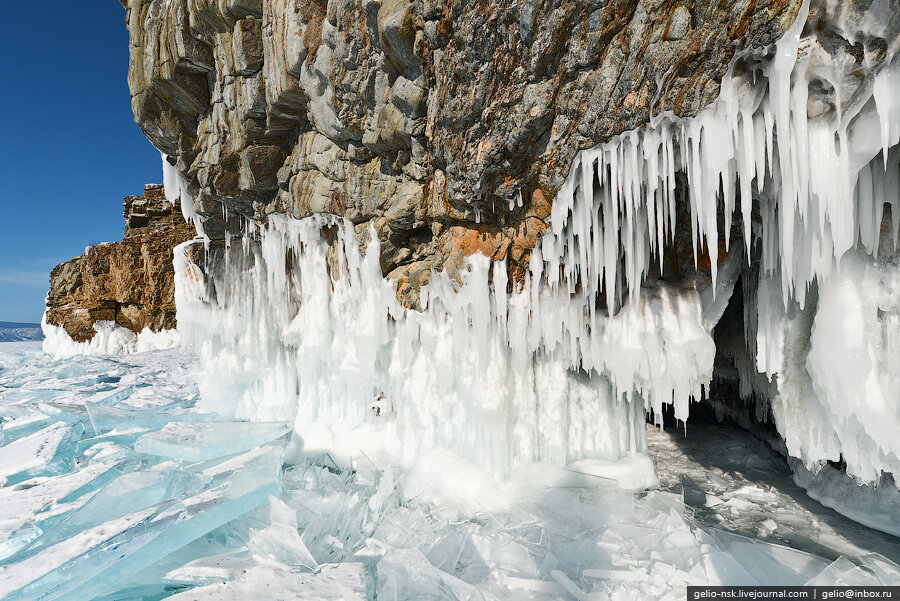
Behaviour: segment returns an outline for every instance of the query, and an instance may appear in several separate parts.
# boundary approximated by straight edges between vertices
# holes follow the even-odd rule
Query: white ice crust
[[[116,355],[167,349],[179,346],[180,338],[177,330],[162,330],[155,332],[146,327],[140,333],[136,333],[112,321],[99,321],[94,324],[95,335],[90,341],[77,342],[70,337],[64,328],[47,323],[45,314],[42,319],[41,327],[44,334],[43,351],[59,358],[80,355]]]

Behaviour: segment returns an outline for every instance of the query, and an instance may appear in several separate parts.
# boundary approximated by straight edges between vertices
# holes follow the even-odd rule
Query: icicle
[[[163,172],[163,180],[166,199],[174,204],[179,204],[185,221],[194,225],[198,236],[203,237],[208,251],[209,240],[203,229],[202,220],[196,212],[193,198],[189,192],[187,183],[181,176],[174,165],[170,164],[167,155],[161,153]]]

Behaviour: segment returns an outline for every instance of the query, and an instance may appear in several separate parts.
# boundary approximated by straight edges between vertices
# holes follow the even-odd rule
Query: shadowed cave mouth
[[[879,504],[888,517],[898,498],[896,479],[890,471],[881,470],[867,480],[850,470],[842,450],[817,457],[811,466],[789,450],[786,438],[797,423],[778,424],[773,401],[781,402],[782,416],[791,403],[801,405],[809,399],[792,388],[800,377],[816,397],[811,368],[807,368],[823,284],[815,277],[806,287],[804,304],[800,308],[792,297],[786,300],[782,319],[790,322],[778,343],[792,366],[781,365],[768,376],[758,362],[760,303],[759,281],[772,278],[771,273],[761,274],[763,261],[759,201],[753,197],[750,260],[744,256],[747,247],[740,218],[740,191],[736,191],[727,249],[724,238],[726,227],[720,189],[717,209],[719,282],[715,286],[721,308],[710,334],[716,349],[711,379],[700,398],[691,397],[687,423],[676,418],[676,403],[663,404],[661,421],[652,409],[647,410],[647,424],[660,424],[667,430],[683,430],[679,435],[691,438],[691,426],[737,428],[763,442],[783,459],[784,469],[795,473],[794,481],[814,499],[864,525],[897,535],[896,528],[867,522],[863,514]],[[694,290],[708,296],[713,287],[710,260],[702,238],[695,253],[690,224],[692,219],[687,178],[677,171],[675,191],[675,229],[665,243],[662,263],[652,251],[644,286]],[[873,202],[876,226],[867,239],[858,225],[856,241],[848,256],[867,254],[868,264],[895,269],[898,259],[893,191],[885,186],[884,195]],[[880,151],[867,166],[874,171],[885,164],[888,174],[897,170],[899,149],[895,145],[889,150],[887,162]],[[883,311],[879,306],[876,317],[886,342],[890,340],[894,308]],[[850,349],[835,346],[827,350],[840,360],[854,361]],[[617,280],[614,307],[622,307],[627,294],[621,280]],[[853,286],[864,291],[861,274],[850,276]],[[859,504],[859,513],[847,512],[847,504]],[[851,408],[860,402],[859,398],[845,398]],[[864,209],[857,203],[858,219],[865,219]],[[619,247],[619,261],[623,260],[626,249]],[[866,394],[861,381],[857,383],[861,396]],[[815,430],[818,424],[809,422],[806,429]],[[732,260],[734,255],[740,255],[739,267]],[[830,493],[836,483],[843,491]],[[598,297],[598,311],[605,301]],[[786,401],[778,395],[795,396]],[[795,370],[785,377],[784,369]],[[833,303],[834,285],[829,300]],[[859,186],[866,184],[861,175]],[[794,380],[785,385],[786,377]],[[880,352],[890,353],[890,347]]]
[[[779,373],[770,379],[756,370],[755,356],[757,342],[755,338],[756,298],[760,267],[758,239],[751,252],[751,262],[742,259],[741,270],[734,283],[723,312],[711,333],[716,349],[711,382],[700,399],[691,398],[689,418],[686,423],[676,419],[674,404],[663,404],[662,425],[664,429],[677,431],[676,438],[690,443],[692,426],[699,427],[701,438],[715,444],[718,435],[710,436],[710,428],[723,428],[723,437],[730,438],[728,431],[734,429],[747,434],[760,441],[773,452],[772,459],[779,456],[784,472],[796,471],[801,462],[790,455],[782,435],[779,431],[772,405],[772,398],[778,394]],[[866,496],[881,488],[896,497],[896,480],[891,472],[882,472],[879,483],[862,483],[847,474],[847,464],[842,453],[819,464],[820,471],[838,473],[844,482],[855,482],[861,495]],[[709,275],[700,259],[700,268],[684,265],[675,274],[666,270],[653,276],[661,281],[680,286],[701,284],[709,285]],[[703,495],[704,482],[691,482],[689,477],[682,475],[682,489],[687,504],[692,504],[691,495]],[[819,300],[818,285],[814,280],[807,291],[805,312],[815,317]],[[891,261],[890,229],[885,226],[882,231],[881,248]],[[735,224],[731,233],[731,250],[743,246],[739,226]],[[812,318],[798,334],[803,338],[804,352],[808,353]],[[724,460],[715,464],[739,479],[742,475]],[[673,266],[679,263],[678,250],[674,245],[666,249],[675,256],[666,260],[666,265]],[[891,205],[885,202],[883,221],[891,225]],[[894,542],[889,538],[877,538],[892,554]],[[651,408],[647,413],[648,426],[659,423]],[[846,516],[845,508],[826,503],[825,512],[833,508]],[[884,531],[885,529],[848,515],[864,525]],[[697,461],[706,460],[706,451]],[[724,246],[720,239],[720,256]],[[838,354],[845,349],[833,349]],[[657,469],[666,468],[657,463]],[[809,474],[801,465],[800,470]],[[817,495],[809,495],[818,501]],[[662,458],[654,457],[656,463]]]
[[[747,536],[758,537],[830,557],[839,550],[852,555],[854,548],[900,558],[900,537],[883,519],[868,520],[864,514],[880,507],[890,521],[897,497],[895,479],[891,473],[883,472],[877,486],[857,482],[847,472],[847,464],[842,454],[821,463],[816,476],[810,474],[799,459],[791,457],[777,425],[771,400],[778,392],[778,374],[771,381],[755,369],[756,342],[747,323],[753,316],[759,264],[757,255],[749,265],[743,260],[742,272],[737,278],[724,311],[711,333],[716,347],[712,379],[702,399],[692,399],[687,423],[675,419],[673,403],[663,405],[663,431],[651,438],[649,453],[657,471],[661,487],[682,495],[686,504],[694,508],[698,522]],[[736,503],[746,503],[741,491],[765,491],[764,496],[780,499],[774,522],[761,521],[758,512],[772,511],[750,504],[737,514],[721,507],[723,480],[726,499],[737,499]],[[834,503],[842,494],[836,491],[831,500],[820,491],[837,481],[843,486],[845,501]],[[807,311],[816,314],[819,292],[814,282],[807,298]],[[648,428],[657,422],[651,409],[647,414]],[[736,459],[734,446],[741,447],[746,454]],[[687,458],[687,465],[674,456]],[[807,348],[810,331],[805,330]],[[816,477],[822,481],[810,487]],[[831,536],[831,542],[819,538]]]
[[[737,280],[722,316],[711,333],[716,346],[712,381],[702,399],[692,399],[689,418],[686,425],[675,418],[673,404],[663,405],[663,425],[666,429],[687,427],[688,435],[690,425],[707,425],[735,427],[748,432],[767,443],[782,456],[787,454],[783,441],[778,431],[768,398],[763,391],[743,390],[748,385],[741,382],[741,362],[746,361],[755,346],[755,341],[747,341],[744,276],[740,275]],[[652,409],[646,418],[649,424],[655,423]],[[831,462],[835,466],[842,465],[843,461]],[[765,375],[757,374],[760,381],[765,380]]]

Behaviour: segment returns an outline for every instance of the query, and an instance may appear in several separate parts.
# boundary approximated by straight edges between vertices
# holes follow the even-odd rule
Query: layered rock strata
[[[468,454],[472,421],[485,425],[474,437],[500,474],[521,458],[558,463],[641,451],[643,442],[628,429],[649,408],[657,422],[670,402],[676,419],[687,420],[691,402],[712,396],[717,413],[759,427],[813,471],[833,461],[862,482],[888,481],[899,469],[890,400],[896,387],[896,277],[900,112],[897,102],[900,13],[891,0],[805,0],[801,2],[536,1],[459,3],[430,1],[134,0],[126,3],[132,44],[129,78],[136,121],[177,172],[179,193],[208,240],[182,252],[183,323],[190,339],[204,341],[209,374],[203,398],[244,417],[295,419],[301,438],[322,427],[334,441],[356,439],[355,429],[369,427],[363,404],[390,408],[405,454],[441,445]],[[858,408],[848,382],[865,380],[872,407]],[[608,419],[589,412],[599,407],[621,409],[628,398],[629,418]],[[855,327],[841,328],[841,306],[857,313]],[[832,359],[833,346],[861,348]],[[444,426],[456,419],[463,432]]]
[[[136,121],[154,145],[167,154],[186,180],[207,234],[214,240],[239,232],[239,220],[222,217],[237,214],[260,220],[275,212],[298,218],[327,212],[351,219],[361,234],[372,226],[379,237],[382,273],[396,282],[402,299],[415,306],[418,290],[435,270],[457,273],[469,255],[479,251],[496,261],[506,259],[511,279],[524,276],[530,252],[544,231],[553,201],[577,152],[641,125],[663,110],[692,116],[718,96],[720,81],[736,51],[749,47],[763,48],[775,41],[796,18],[800,0],[783,0],[713,3],[660,0],[500,0],[489,2],[353,0],[130,0],[125,3],[131,43],[129,82]]]
[[[95,334],[94,323],[98,321],[112,321],[137,333],[146,328],[154,331],[175,328],[174,276],[171,250],[177,245],[194,237],[194,228],[185,222],[179,207],[165,199],[162,185],[147,184],[143,196],[124,196],[125,237],[122,241],[101,243],[87,248],[85,253],[55,267],[51,273],[46,316],[47,323],[64,328],[71,338],[77,342],[89,341]]]

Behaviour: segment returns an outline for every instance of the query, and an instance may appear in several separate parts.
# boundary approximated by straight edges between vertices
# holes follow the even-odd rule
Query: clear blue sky
[[[120,240],[123,234],[122,195],[140,194],[144,183],[161,182],[160,156],[134,124],[127,84],[128,40],[124,19],[126,13],[117,0],[90,0],[83,2],[52,0],[4,3],[4,30],[0,40],[3,80],[0,96],[0,321],[38,322],[42,314],[50,270],[57,264],[81,253],[90,242]]]

